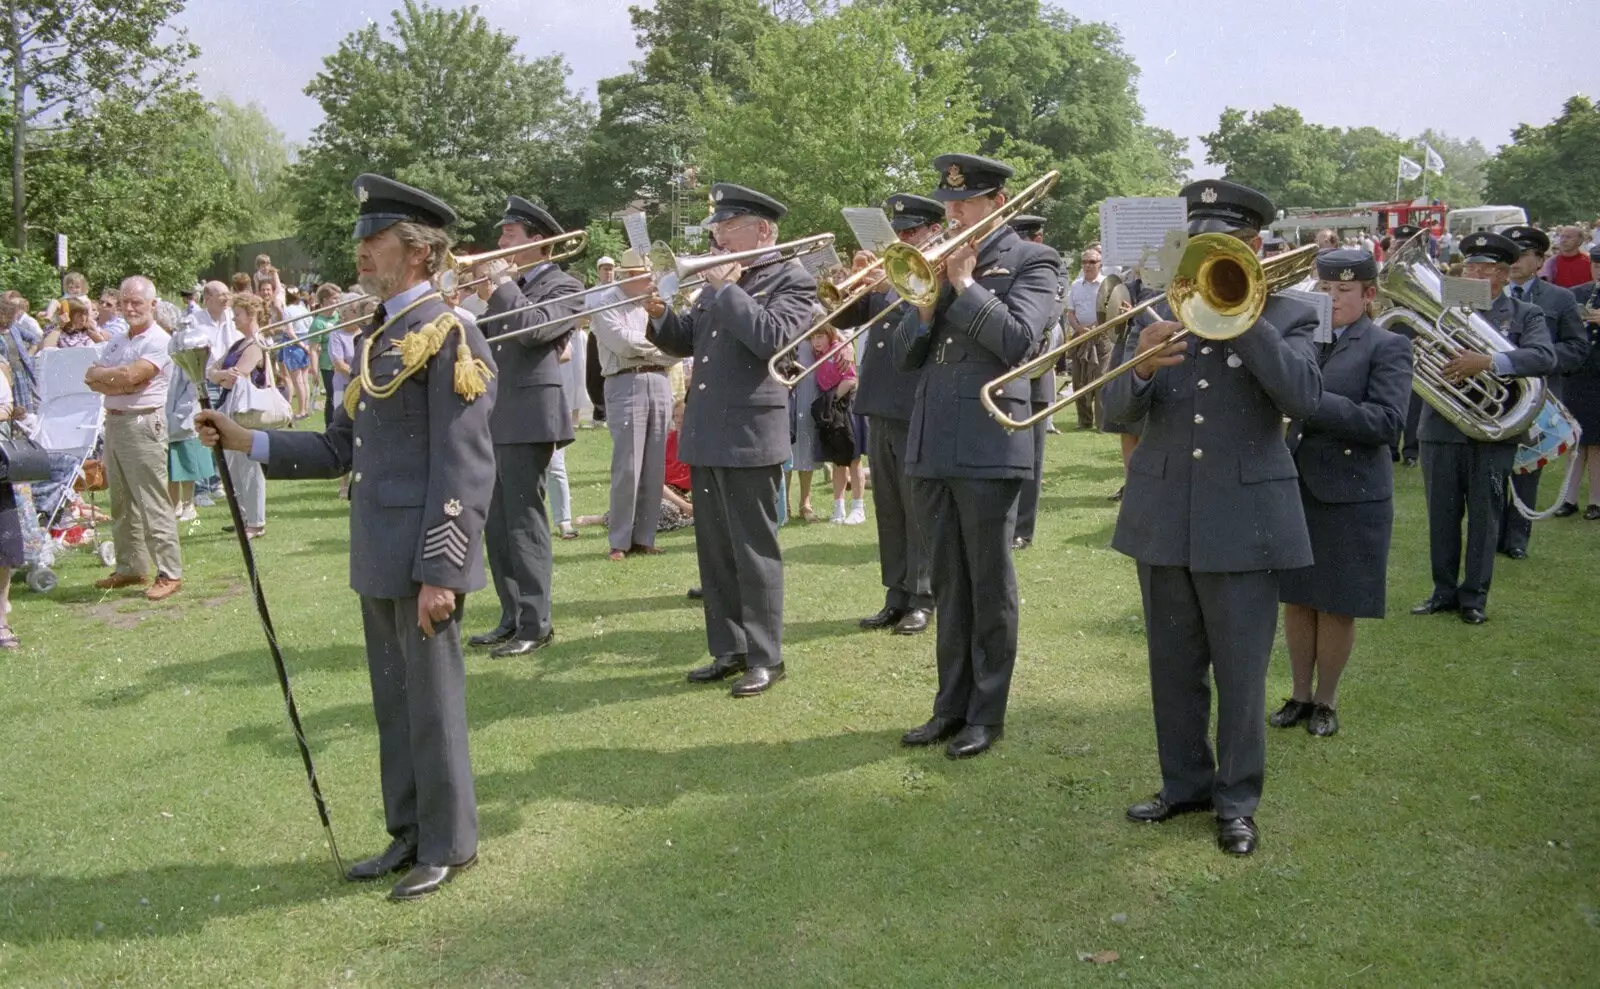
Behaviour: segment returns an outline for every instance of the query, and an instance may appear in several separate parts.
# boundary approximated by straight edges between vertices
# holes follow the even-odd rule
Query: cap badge
[[[903,201],[896,201],[894,204],[894,211],[898,213],[904,211],[905,205]]]
[[[714,202],[720,202],[724,198],[724,194],[722,190],[718,190],[714,192],[712,197]]]
[[[453,518],[460,516],[463,509],[462,503],[456,499],[450,499],[444,503],[443,510],[446,516]]]
[[[1346,268],[1341,271],[1339,276],[1341,281],[1350,281],[1354,279],[1354,270],[1350,268]]]
[[[966,186],[966,181],[964,175],[960,166],[952,164],[947,168],[945,179],[945,183],[948,188],[956,190],[964,190]]]
[[[1218,198],[1218,194],[1214,187],[1205,187],[1200,194],[1200,198],[1203,203],[1210,204],[1215,203]]]
[[[367,202],[369,198],[369,190],[365,185],[358,187],[357,194],[358,202],[363,204]]]

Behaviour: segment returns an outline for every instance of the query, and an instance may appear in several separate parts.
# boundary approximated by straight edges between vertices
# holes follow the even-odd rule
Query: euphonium
[[[1378,325],[1410,336],[1414,353],[1413,387],[1420,397],[1463,433],[1482,442],[1510,442],[1525,432],[1537,417],[1545,401],[1546,387],[1541,378],[1504,378],[1486,372],[1457,383],[1450,382],[1441,374],[1444,365],[1464,351],[1490,355],[1511,350],[1515,347],[1480,314],[1443,306],[1440,274],[1418,237],[1399,247],[1384,264],[1378,278],[1379,303],[1389,307],[1373,320]]]

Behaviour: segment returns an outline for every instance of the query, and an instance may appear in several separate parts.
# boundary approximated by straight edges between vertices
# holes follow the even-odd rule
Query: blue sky
[[[1597,0],[1547,0],[1522,4],[1476,0],[1270,0],[1138,0],[1118,6],[1074,2],[1057,4],[1082,18],[1115,23],[1142,71],[1138,89],[1149,121],[1192,139],[1212,129],[1225,105],[1261,110],[1277,102],[1298,107],[1311,121],[1340,127],[1367,124],[1409,135],[1431,127],[1462,137],[1477,136],[1492,152],[1519,122],[1546,123],[1573,92],[1600,98],[1600,50],[1594,46]],[[317,122],[320,110],[302,91],[341,38],[373,19],[386,24],[394,4],[371,0],[192,0],[180,20],[203,50],[196,70],[204,93],[260,103],[290,139],[303,142]],[[625,0],[478,0],[479,9],[495,26],[519,37],[527,56],[562,52],[572,70],[571,82],[592,98],[596,79],[622,71],[637,56]],[[1200,176],[1215,172],[1202,166],[1203,147],[1195,140],[1191,153]]]

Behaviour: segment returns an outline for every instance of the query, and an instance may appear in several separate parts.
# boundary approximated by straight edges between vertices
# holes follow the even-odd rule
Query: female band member
[[[1339,730],[1336,712],[1339,679],[1353,649],[1356,617],[1384,617],[1387,561],[1393,520],[1391,444],[1402,428],[1411,391],[1412,355],[1408,339],[1376,326],[1366,314],[1376,294],[1377,263],[1369,252],[1345,249],[1322,252],[1317,261],[1318,289],[1332,296],[1333,341],[1320,345],[1323,392],[1317,411],[1305,420],[1292,423],[1286,438],[1300,474],[1300,491],[1314,558],[1312,566],[1283,572],[1279,592],[1292,670],[1293,696],[1268,720],[1274,727],[1287,727],[1304,722],[1312,735],[1331,736]]]

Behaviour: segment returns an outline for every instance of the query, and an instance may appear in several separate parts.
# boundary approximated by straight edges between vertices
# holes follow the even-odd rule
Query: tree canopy
[[[1583,96],[1574,96],[1565,103],[1560,116],[1545,126],[1522,124],[1513,132],[1512,143],[1500,149],[1485,167],[1488,196],[1495,203],[1523,205],[1533,223],[1591,221],[1600,211],[1600,106]]]

